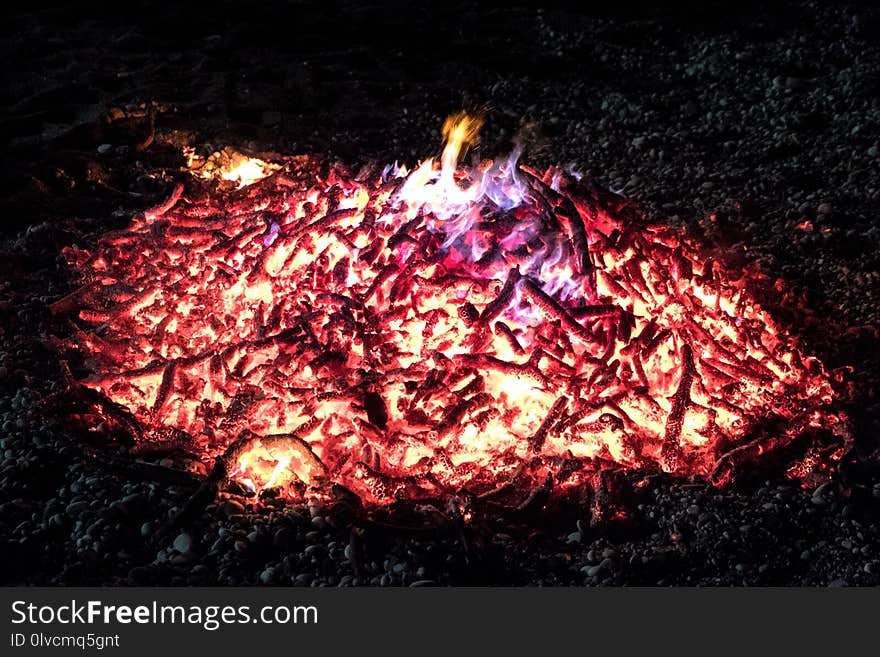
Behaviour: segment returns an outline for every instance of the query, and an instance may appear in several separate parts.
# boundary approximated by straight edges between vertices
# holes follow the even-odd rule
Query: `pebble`
[[[297,586],[309,586],[314,579],[314,575],[311,573],[302,573],[295,576],[293,580],[293,584]]]
[[[243,514],[245,512],[245,508],[242,504],[235,500],[230,500],[225,501],[222,506],[222,510],[227,516]]]
[[[590,577],[595,577],[608,571],[612,570],[613,566],[613,561],[609,558],[604,558],[599,564],[590,567],[586,570],[586,574]]]
[[[275,533],[273,537],[273,546],[282,551],[287,551],[290,547],[293,541],[294,535],[293,531],[287,527],[280,527]]]
[[[318,555],[324,552],[325,546],[321,544],[315,544],[304,547],[303,554],[310,557],[314,555]]]
[[[826,482],[815,489],[811,497],[812,503],[819,506],[823,506],[829,503],[833,499],[834,493],[834,482]]]
[[[142,586],[150,583],[152,572],[149,568],[142,566],[136,566],[129,571],[127,578],[130,584],[137,586]]]
[[[84,501],[79,501],[69,504],[66,508],[66,513],[71,516],[74,517],[79,515],[83,512],[89,509],[89,503]]]
[[[191,551],[193,544],[192,536],[185,532],[181,532],[174,540],[173,545],[174,549],[181,553],[187,553]]]

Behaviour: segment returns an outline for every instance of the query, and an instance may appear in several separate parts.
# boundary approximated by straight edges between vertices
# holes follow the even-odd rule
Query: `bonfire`
[[[370,505],[468,494],[471,498],[519,506],[540,490],[554,494],[583,489],[605,470],[659,471],[725,483],[736,464],[787,444],[808,431],[834,429],[840,422],[826,369],[750,295],[751,270],[727,268],[684,232],[645,217],[636,206],[574,171],[553,167],[541,173],[519,163],[519,154],[460,168],[461,155],[476,138],[481,121],[460,114],[445,122],[443,155],[414,167],[367,168],[359,175],[311,160],[275,164],[241,156],[187,157],[194,176],[164,203],[135,217],[127,228],[104,235],[92,249],[67,248],[64,255],[82,278],[80,289],[54,304],[53,311],[77,316],[75,334],[69,345],[81,364],[78,384],[96,393],[95,421],[127,435],[136,448],[167,445],[194,455],[213,468],[210,480],[254,496],[272,494],[302,499],[342,485]]]

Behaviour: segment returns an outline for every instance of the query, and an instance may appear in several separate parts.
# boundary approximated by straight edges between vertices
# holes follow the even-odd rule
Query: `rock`
[[[826,482],[815,489],[811,497],[812,503],[818,506],[823,506],[828,504],[834,499],[834,486],[833,482]]]
[[[136,586],[143,586],[149,584],[152,578],[152,572],[149,568],[142,566],[136,566],[129,571],[127,578],[129,584]]]
[[[293,584],[297,586],[309,586],[314,579],[314,575],[311,573],[301,573],[296,576],[293,580]]]
[[[307,546],[303,551],[303,554],[308,557],[319,555],[324,552],[325,547],[321,544],[315,544]]]
[[[173,545],[174,549],[181,553],[187,553],[191,551],[193,544],[192,536],[185,532],[181,532],[174,540]]]
[[[126,518],[129,514],[129,506],[118,500],[114,500],[109,506],[107,510],[107,518],[113,520]]]
[[[235,500],[230,499],[225,501],[222,506],[222,510],[227,516],[243,514],[245,511],[245,507],[240,503]]]
[[[273,546],[281,551],[285,551],[289,550],[294,538],[294,533],[289,527],[280,527],[275,533],[273,537]]]
[[[69,504],[66,508],[66,512],[69,516],[74,517],[78,516],[85,511],[89,509],[89,503],[84,501],[79,501]]]
[[[608,571],[611,571],[613,567],[613,561],[609,558],[605,558],[598,564],[594,566],[590,567],[586,570],[586,574],[590,577],[595,577]]]

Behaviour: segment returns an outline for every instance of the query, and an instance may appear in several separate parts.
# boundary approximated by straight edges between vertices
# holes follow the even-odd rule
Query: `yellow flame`
[[[183,154],[186,159],[186,167],[192,174],[205,179],[220,179],[237,183],[239,189],[256,182],[264,178],[281,168],[281,165],[265,161],[258,158],[251,157],[228,147],[205,158],[198,154],[193,147],[184,147]]]
[[[442,170],[450,175],[454,173],[461,152],[470,145],[476,143],[480,130],[484,123],[484,118],[469,116],[463,112],[449,116],[445,121],[442,131],[445,146],[441,158]]]
[[[221,177],[226,180],[238,183],[239,188],[249,185],[266,177],[272,171],[270,163],[254,158],[250,158],[231,170],[221,172]]]
[[[435,158],[430,158],[424,161],[409,175],[403,188],[399,193],[401,198],[406,199],[414,213],[419,206],[428,205],[437,215],[447,219],[453,214],[459,214],[461,206],[476,201],[481,189],[480,184],[472,184],[463,190],[456,182],[455,177],[458,161],[463,151],[469,146],[476,143],[479,132],[484,122],[483,118],[461,113],[449,116],[445,121],[442,132],[445,144],[440,160],[439,171]],[[482,171],[474,170],[478,178],[482,177]]]

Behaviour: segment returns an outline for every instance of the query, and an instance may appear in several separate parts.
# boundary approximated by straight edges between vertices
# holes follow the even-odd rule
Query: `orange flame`
[[[201,157],[193,147],[184,147],[183,152],[186,162],[186,167],[192,174],[205,179],[223,180],[237,183],[238,189],[255,183],[280,169],[281,165],[264,161],[258,158],[248,156],[233,149],[228,148],[215,152],[207,158]]]
[[[466,114],[460,113],[448,117],[444,123],[442,133],[445,144],[441,157],[442,169],[444,176],[451,180],[458,164],[459,158],[463,150],[476,142],[480,131],[484,123],[484,119],[480,117],[473,117]]]

